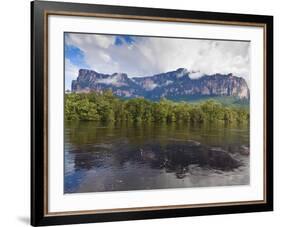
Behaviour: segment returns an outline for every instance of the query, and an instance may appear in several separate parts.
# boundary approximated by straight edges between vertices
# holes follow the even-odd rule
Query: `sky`
[[[243,77],[249,84],[250,64],[250,42],[236,41],[208,40],[198,39],[176,38],[152,37],[124,35],[106,35],[94,34],[72,33],[65,33],[65,89],[70,89],[72,80],[76,79],[80,68],[95,70],[100,73],[110,74],[117,73],[125,73],[130,77],[142,77],[175,70],[179,68],[185,68],[192,73],[189,75],[193,78],[197,78],[205,74],[209,75],[217,73],[221,73],[225,74],[232,73],[233,75]]]

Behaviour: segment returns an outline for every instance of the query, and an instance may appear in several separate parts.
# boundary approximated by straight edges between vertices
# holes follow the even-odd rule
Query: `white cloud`
[[[103,61],[104,60],[106,62],[110,62],[111,59],[109,55],[105,53],[100,51],[99,54]]]
[[[199,72],[191,72],[189,75],[190,78],[193,79],[197,79],[204,75],[204,74],[198,71]]]
[[[99,35],[101,36],[95,36],[94,38],[98,46],[102,47],[103,48],[107,48],[114,43],[114,40],[111,38],[107,36],[103,36]],[[92,39],[90,37],[89,41],[90,39],[90,43]],[[88,37],[89,39],[89,36]]]
[[[194,39],[180,39],[144,37],[134,37],[135,41],[131,44],[119,45],[114,45],[115,40],[115,36],[107,35],[74,34],[68,34],[66,41],[67,44],[76,46],[83,51],[86,63],[90,68],[99,72],[106,73],[124,72],[131,76],[147,76],[180,68],[186,68],[190,71],[195,71],[194,77],[204,74],[225,73],[232,73],[235,75],[244,77],[249,82],[250,67],[249,58],[249,42],[204,40]]]

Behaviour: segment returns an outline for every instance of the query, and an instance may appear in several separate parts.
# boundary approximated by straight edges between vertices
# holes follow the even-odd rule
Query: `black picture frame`
[[[35,1],[31,3],[31,225],[36,226],[66,224],[131,220],[176,217],[208,215],[265,211],[273,211],[273,16],[239,14],[193,11],[149,8],[85,4],[54,2]],[[184,207],[176,208],[171,206],[164,209],[137,209],[129,211],[123,210],[112,212],[90,213],[92,212],[68,212],[61,214],[52,214],[48,213],[46,190],[48,183],[46,179],[47,164],[48,160],[46,154],[47,147],[46,136],[48,132],[48,107],[48,82],[46,77],[47,71],[47,42],[46,38],[47,26],[46,18],[50,15],[71,15],[90,16],[97,13],[103,17],[126,18],[150,20],[163,20],[168,21],[172,20],[183,21],[187,21],[197,23],[226,24],[243,24],[247,26],[260,25],[264,26],[265,32],[265,44],[264,48],[265,56],[265,91],[264,96],[265,124],[264,128],[265,138],[265,167],[264,171],[266,179],[264,187],[266,191],[264,201],[260,203],[251,202],[244,204],[222,204],[218,206],[205,206]]]

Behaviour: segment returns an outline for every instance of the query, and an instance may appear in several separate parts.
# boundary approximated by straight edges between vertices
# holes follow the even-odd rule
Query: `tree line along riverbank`
[[[105,91],[102,93],[93,92],[89,93],[75,93],[65,94],[65,120],[71,121],[76,120],[86,121],[119,122],[125,121],[132,122],[157,122],[161,123],[168,122],[189,122],[198,123],[220,121],[227,123],[249,123],[249,109],[224,105],[214,100],[208,100],[197,104],[185,102],[175,102],[163,98],[157,102],[142,98],[122,99],[116,96],[110,91]]]

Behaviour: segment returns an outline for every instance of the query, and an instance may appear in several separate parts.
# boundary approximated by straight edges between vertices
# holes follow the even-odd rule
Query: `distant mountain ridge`
[[[250,92],[247,84],[244,78],[235,76],[231,74],[224,74],[204,75],[199,78],[195,79],[190,78],[191,72],[184,68],[180,68],[176,70],[145,77],[137,77],[129,78],[127,74],[123,73],[105,74],[99,73],[93,70],[84,69],[80,69],[78,75],[77,79],[72,81],[71,92],[89,92],[93,91],[97,92],[101,92],[105,90],[112,90],[113,93],[119,97],[128,98],[142,97],[153,100],[158,100],[163,97],[168,99],[177,100],[195,96],[210,97],[224,97],[222,96],[234,97],[240,100],[249,100],[250,96]]]

